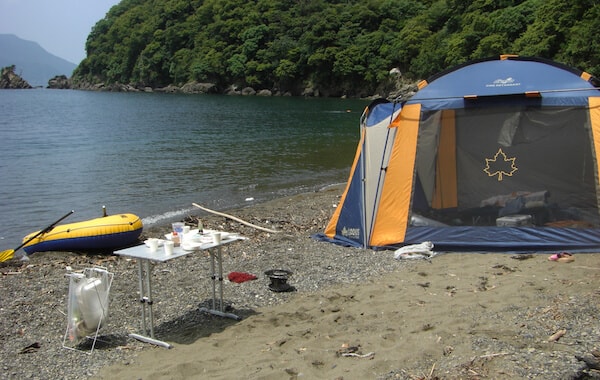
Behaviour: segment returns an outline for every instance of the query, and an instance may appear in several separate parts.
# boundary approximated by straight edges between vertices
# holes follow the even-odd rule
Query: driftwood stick
[[[191,204],[194,206],[210,213],[225,217],[231,219],[248,226],[264,231],[272,233],[277,233],[281,231],[279,231],[270,229],[258,226],[242,220],[231,215],[212,210],[194,203]]]
[[[549,343],[550,342],[554,342],[558,341],[561,337],[565,335],[567,331],[566,329],[562,329],[557,331],[552,335],[548,338]]]
[[[510,355],[510,353],[506,352],[502,352],[498,353],[495,353],[483,355],[479,356],[479,358],[490,358],[499,356]]]
[[[366,354],[348,353],[342,353],[341,356],[346,357],[353,357],[366,358],[370,358],[374,356],[375,354],[375,352],[370,352]]]
[[[432,378],[436,365],[436,363],[434,363],[431,369],[428,377],[431,378]]]

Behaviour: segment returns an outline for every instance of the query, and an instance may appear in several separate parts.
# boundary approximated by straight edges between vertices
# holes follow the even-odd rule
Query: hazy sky
[[[78,65],[85,57],[85,43],[88,36],[96,22],[103,18],[113,5],[118,4],[121,0],[0,0],[0,34],[13,34],[22,39],[35,42],[50,53]]]

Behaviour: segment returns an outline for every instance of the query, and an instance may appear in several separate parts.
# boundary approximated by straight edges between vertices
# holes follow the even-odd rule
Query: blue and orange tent
[[[600,153],[600,93],[597,80],[587,73],[550,61],[537,58],[507,55],[472,62],[450,69],[420,83],[418,92],[403,104],[377,100],[366,108],[361,119],[361,136],[347,185],[338,206],[321,238],[336,243],[365,248],[393,248],[430,241],[438,251],[549,251],[553,250],[596,251],[600,249],[599,178],[598,158]]]

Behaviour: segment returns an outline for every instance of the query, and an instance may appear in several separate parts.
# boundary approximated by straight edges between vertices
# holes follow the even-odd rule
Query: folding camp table
[[[157,251],[153,252],[144,244],[116,251],[114,253],[118,255],[130,257],[138,259],[138,271],[140,295],[141,313],[141,323],[143,334],[129,334],[129,336],[138,340],[168,348],[172,347],[169,343],[155,339],[154,331],[153,300],[152,295],[151,274],[152,268],[150,261],[164,262],[198,252],[204,250],[208,250],[209,252],[211,263],[210,269],[212,282],[212,308],[200,308],[200,311],[204,311],[216,315],[239,320],[241,318],[234,314],[223,312],[223,274],[221,246],[245,238],[237,235],[226,235],[218,245],[212,242],[206,243],[196,244],[194,250],[184,250],[181,246],[175,247],[171,255],[166,255],[163,248],[159,247]],[[219,290],[219,307],[217,310],[217,279]],[[144,335],[149,332],[150,336]]]

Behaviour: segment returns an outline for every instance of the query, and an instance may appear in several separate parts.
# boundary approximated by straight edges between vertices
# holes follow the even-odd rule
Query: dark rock
[[[254,95],[256,95],[256,91],[251,87],[246,87],[242,89],[241,94],[245,96]]]
[[[309,86],[305,88],[302,93],[302,96],[307,97],[318,97],[320,96],[320,92],[319,90],[312,87],[313,86]]]
[[[241,91],[239,90],[238,90],[237,86],[232,84],[233,85],[228,86],[224,93],[227,95],[241,95]]]
[[[388,98],[401,101],[406,100],[414,95],[418,91],[418,87],[416,82],[414,83],[407,83],[394,90],[389,93]]]
[[[385,98],[391,101],[403,101],[408,99],[418,91],[418,81],[413,81],[404,78],[392,69],[390,76],[379,85],[374,93],[356,93],[348,94],[341,88],[330,88],[324,89],[318,88],[309,82],[304,88],[294,90],[277,88],[256,90],[250,86],[242,88],[232,84],[220,90],[215,83],[201,83],[194,81],[188,82],[180,87],[172,84],[165,87],[151,87],[144,83],[132,84],[110,83],[79,81],[75,81],[62,75],[56,77],[49,81],[49,88],[66,88],[95,91],[130,92],[145,92],[197,94],[215,94],[257,96],[291,96],[300,95],[304,97],[333,97],[370,99]]]
[[[154,89],[155,92],[170,93],[178,93],[182,92],[182,89],[178,87],[173,85],[170,85],[162,88],[158,88]],[[145,92],[150,92],[146,90],[145,90]]]
[[[193,81],[188,83],[184,84],[181,89],[182,92],[188,94],[198,94],[217,93],[217,88],[214,83],[201,83]]]
[[[596,370],[600,370],[600,360],[593,356],[587,355],[589,356],[575,355],[576,359],[585,363],[586,366],[590,369]]]
[[[48,88],[53,89],[70,89],[71,87],[71,82],[69,78],[68,78],[64,75],[59,75],[54,77],[48,81]]]
[[[264,90],[261,90],[255,95],[260,96],[272,96],[272,92],[271,91],[267,89],[262,89]]]
[[[31,89],[32,87],[28,82],[14,72],[15,70],[15,64],[7,67],[2,68],[0,76],[0,89]]]

